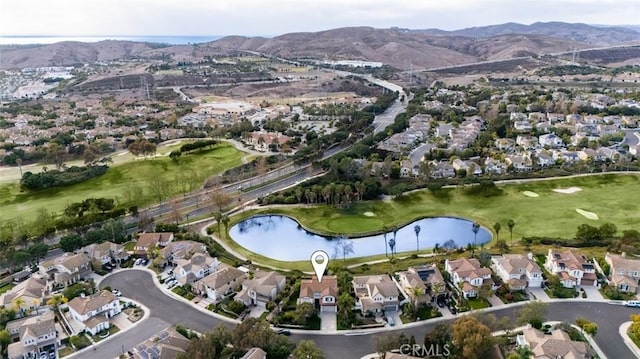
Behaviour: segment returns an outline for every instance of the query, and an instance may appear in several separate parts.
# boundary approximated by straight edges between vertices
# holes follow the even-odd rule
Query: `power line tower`
[[[150,91],[149,86],[147,80],[145,76],[141,76],[140,78],[141,82],[141,89],[147,100],[151,99],[150,98]]]

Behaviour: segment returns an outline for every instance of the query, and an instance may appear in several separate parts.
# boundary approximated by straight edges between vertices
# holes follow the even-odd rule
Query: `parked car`
[[[138,258],[134,263],[135,265],[139,265],[141,264],[143,259],[142,258]]]
[[[117,289],[113,289],[112,292],[115,296],[120,297],[122,295],[120,291]]]
[[[281,329],[277,331],[277,334],[279,334],[287,336],[291,335],[291,332],[289,330],[283,329]]]
[[[394,326],[395,324],[395,322],[392,317],[388,317],[387,322],[389,325],[390,326]]]
[[[56,357],[56,351],[54,350],[55,351],[50,351],[49,354],[49,359],[55,359]]]
[[[47,352],[43,351],[44,352],[40,352],[40,359],[49,359],[49,356]]]
[[[630,300],[628,301],[624,301],[623,304],[628,307],[640,307],[640,301],[638,300]]]
[[[141,264],[146,266],[149,262],[149,259],[145,258],[146,259],[143,259]]]
[[[451,313],[455,315],[456,313],[457,315],[457,311],[454,305],[450,305],[452,306],[449,306],[449,309]]]

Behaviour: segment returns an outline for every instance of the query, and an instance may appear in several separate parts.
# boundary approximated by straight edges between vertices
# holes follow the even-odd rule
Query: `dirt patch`
[[[568,188],[564,188],[554,189],[553,191],[557,193],[570,194],[582,191],[583,190],[579,187],[570,187]]]
[[[539,197],[539,194],[531,191],[524,191],[522,192],[525,196],[534,198]]]
[[[588,211],[581,209],[577,208],[579,209],[576,209],[576,212],[588,219],[594,220],[598,220],[599,218],[597,214],[593,212]]]

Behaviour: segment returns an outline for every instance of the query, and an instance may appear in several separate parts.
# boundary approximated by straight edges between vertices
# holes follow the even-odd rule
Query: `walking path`
[[[631,321],[622,324],[619,328],[619,334],[623,339],[623,340],[626,345],[634,355],[638,358],[640,358],[640,349],[629,337],[627,333],[632,323]]]

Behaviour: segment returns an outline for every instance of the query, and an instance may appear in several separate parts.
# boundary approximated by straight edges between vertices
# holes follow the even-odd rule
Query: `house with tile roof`
[[[310,279],[304,279],[301,281],[299,297],[297,303],[297,304],[306,303],[314,304],[316,308],[320,308],[321,312],[337,312],[337,303],[338,287],[337,278],[334,276],[323,276],[320,283],[315,275]]]
[[[89,256],[92,260],[98,260],[102,265],[113,262],[115,263],[119,263],[129,258],[129,254],[125,249],[123,245],[107,241],[99,244],[91,244],[84,247],[82,251]]]
[[[242,284],[242,290],[235,296],[234,300],[241,302],[247,306],[252,306],[256,305],[261,306],[265,306],[267,302],[272,301],[276,298],[277,294],[281,292],[286,287],[286,277],[275,272],[269,271],[256,271],[252,279],[245,280]]]
[[[532,327],[527,327],[516,338],[517,347],[526,346],[533,352],[532,358],[549,359],[555,359],[559,358],[568,359],[581,359],[592,358],[592,354],[590,349],[585,342],[573,341],[566,332],[559,329],[554,330],[548,335],[539,330]]]
[[[146,257],[149,253],[149,249],[156,247],[164,247],[174,240],[174,234],[170,232],[164,232],[160,233],[139,233],[134,250],[135,255],[141,257]]]
[[[55,320],[54,313],[50,311],[40,315],[33,316],[11,321],[6,324],[6,329],[15,341],[8,345],[7,352],[9,359],[38,358],[42,357],[44,352],[48,358],[51,352],[56,353],[57,349],[57,345],[60,345],[55,325]]]
[[[217,258],[213,258],[207,254],[199,253],[195,253],[189,258],[183,258],[175,260],[176,266],[174,270],[174,276],[181,285],[194,283],[194,282],[203,278],[216,270],[216,269],[220,263]]]
[[[597,279],[596,270],[594,264],[588,261],[584,255],[577,255],[570,251],[559,252],[555,252],[549,249],[545,265],[545,267],[550,273],[558,276],[563,286],[567,288],[572,288],[580,286],[597,286]]]
[[[356,296],[356,309],[361,309],[363,313],[367,312],[372,313],[376,313],[394,311],[398,311],[399,307],[399,292],[395,282],[390,279],[388,275],[374,275],[370,276],[355,276],[352,283]]]
[[[526,255],[520,254],[507,254],[500,256],[496,256],[492,257],[492,267],[494,271],[509,287],[511,291],[523,290],[528,287],[542,288],[542,276],[543,272],[533,258],[533,255],[530,253]]]
[[[257,347],[253,347],[255,348],[252,348],[239,359],[266,359],[267,357],[266,352],[262,349]]]
[[[444,279],[440,271],[435,264],[430,265],[425,265],[414,267],[410,267],[405,271],[397,272],[400,284],[409,298],[415,303],[429,303],[437,296],[445,293],[446,287]],[[422,293],[418,298],[416,298],[413,289],[418,287]]]
[[[234,289],[240,285],[247,277],[246,273],[238,269],[225,264],[220,264],[215,272],[212,273],[193,283],[192,290],[195,294],[207,297],[209,302],[216,303],[228,295],[234,292]]]
[[[84,253],[75,254],[65,253],[64,255],[53,259],[41,262],[38,266],[39,268],[39,272],[45,279],[52,280],[56,284],[66,286],[74,283],[91,273],[92,268],[91,267],[90,258]]]
[[[617,289],[624,292],[637,293],[638,287],[638,282],[640,278],[640,259],[634,259],[627,256],[625,252],[620,255],[615,255],[610,253],[606,253],[605,258],[606,263],[608,263],[610,267],[609,282],[617,287]]]
[[[483,285],[495,285],[491,277],[492,272],[490,268],[482,267],[479,261],[474,258],[462,258],[455,260],[445,260],[445,270],[450,274],[453,284],[461,291],[465,298],[470,298],[477,297],[479,288]]]
[[[42,305],[45,295],[47,292],[47,284],[45,280],[34,276],[18,284],[10,290],[0,296],[0,304],[6,308],[13,308],[18,310],[18,312],[23,313],[37,308]],[[13,307],[18,303],[23,303],[17,308]]]
[[[90,296],[83,296],[77,297],[68,302],[69,313],[71,318],[81,325],[80,327],[94,335],[103,330],[108,330],[110,326],[108,319],[120,313],[122,309],[118,298],[109,291],[103,290],[100,292]]]
[[[206,247],[203,243],[190,240],[185,240],[181,241],[173,241],[168,244],[160,251],[165,265],[176,266],[175,260],[182,259],[188,258],[197,253],[201,253],[203,254],[207,253]]]

